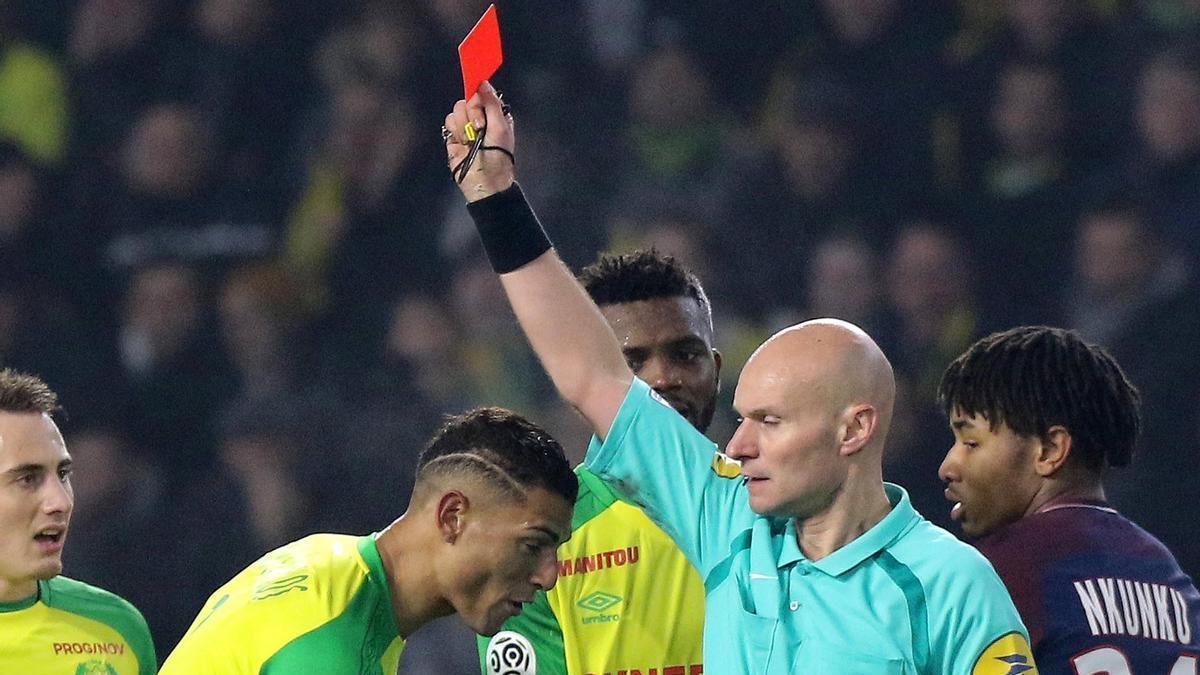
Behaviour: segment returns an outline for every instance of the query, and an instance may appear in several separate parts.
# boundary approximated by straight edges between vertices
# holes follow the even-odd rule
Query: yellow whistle
[[[469,122],[465,125],[464,132],[465,136],[468,141],[475,141],[477,137],[477,133],[471,122]]]

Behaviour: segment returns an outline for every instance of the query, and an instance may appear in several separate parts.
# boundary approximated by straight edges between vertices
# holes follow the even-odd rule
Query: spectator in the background
[[[72,156],[79,161],[73,168],[83,173],[80,180],[92,180],[97,166],[111,161],[130,124],[144,107],[161,95],[169,82],[177,79],[175,67],[162,58],[175,38],[170,32],[168,4],[149,0],[82,0],[75,4],[67,46],[72,74],[71,89],[76,119],[87,121],[73,126]]]
[[[294,7],[295,3],[280,3],[276,0],[198,0],[191,6],[188,39],[175,47],[175,57],[188,67],[177,87],[179,96],[200,111],[217,137],[223,139],[225,155],[221,162],[226,181],[237,190],[253,191],[273,216],[282,209],[284,164],[292,138],[293,124],[307,93],[307,69],[296,66],[308,57],[302,49],[312,17]]]
[[[870,146],[880,180],[899,184],[905,192],[921,195],[932,189],[933,175],[932,143],[935,132],[935,121],[947,100],[947,70],[941,57],[954,23],[937,0],[819,0],[815,4],[818,19],[815,30],[800,41],[793,50],[794,62],[804,69],[817,67],[829,70],[851,85],[865,114],[865,118],[879,133]]]
[[[1058,299],[1052,294],[1063,289],[1053,282],[1069,253],[1079,192],[1078,173],[1070,154],[1074,118],[1061,65],[1015,60],[1002,66],[996,80],[988,117],[988,152],[973,169],[966,197],[979,242],[978,256],[989,282],[981,294],[990,322],[997,326],[1052,322],[1057,319]]]
[[[1118,193],[1132,188],[1143,194],[1151,217],[1158,222],[1165,235],[1188,249],[1193,257],[1200,256],[1200,49],[1194,42],[1160,51],[1149,58],[1141,69],[1137,86],[1137,99],[1134,115],[1137,143],[1133,152],[1117,175],[1111,177],[1109,188]]]
[[[715,243],[739,285],[738,302],[746,311],[768,316],[774,309],[795,305],[803,287],[802,269],[794,263],[796,251],[805,249],[827,233],[849,227],[863,227],[876,237],[893,202],[887,184],[873,171],[870,129],[855,92],[841,81],[824,75],[798,77],[785,72],[777,79],[765,106],[762,130],[766,146],[761,160],[746,168],[730,211],[724,217]]]
[[[75,474],[73,485],[77,510],[72,519],[71,546],[64,551],[64,566],[74,578],[109,589],[128,599],[143,613],[153,630],[156,654],[166,654],[174,644],[165,640],[164,628],[178,615],[177,605],[196,603],[201,600],[163,591],[175,587],[177,564],[170,556],[163,556],[163,538],[171,536],[171,525],[163,514],[167,505],[164,482],[158,467],[144,457],[118,429],[99,427],[86,427],[68,436]]]
[[[67,77],[62,66],[51,53],[25,39],[16,26],[14,3],[5,1],[0,7],[0,102],[0,140],[12,140],[26,153],[42,165],[60,165],[66,156],[70,115],[67,91]]]
[[[334,409],[297,405],[264,409],[255,403],[229,412],[223,419],[220,442],[221,472],[228,477],[234,498],[241,508],[238,521],[245,524],[249,538],[247,551],[270,549],[313,530],[322,502],[321,484],[330,493],[345,485],[345,474],[339,457],[329,455],[330,448],[340,448],[344,444]],[[305,475],[304,469],[319,461],[321,470]]]
[[[275,239],[269,226],[263,221],[253,195],[229,189],[222,171],[220,142],[197,108],[175,103],[160,103],[141,111],[122,147],[120,171],[115,193],[107,196],[104,212],[93,225],[103,233],[103,262],[108,268],[123,271],[166,257],[209,266],[260,256],[270,251]]]
[[[1113,22],[1119,31],[1119,43],[1125,46],[1128,53],[1145,53],[1160,45],[1182,42],[1200,36],[1200,3],[1195,0],[1133,0],[1119,4],[1118,13]]]
[[[313,384],[306,374],[313,372],[316,357],[311,337],[308,333],[309,309],[305,304],[302,285],[285,269],[276,265],[262,263],[234,269],[224,278],[217,300],[221,339],[231,364],[236,371],[237,399],[252,401],[263,401],[299,395]]]
[[[611,201],[622,213],[641,213],[652,209],[675,208],[713,214],[727,211],[732,188],[733,166],[737,164],[739,143],[728,117],[713,97],[712,85],[693,54],[678,45],[662,47],[647,55],[634,70],[628,93],[629,121],[620,144],[616,189]]]
[[[448,411],[469,407],[467,393],[471,388],[464,369],[460,367],[462,360],[459,323],[447,305],[438,295],[421,290],[402,295],[393,305],[387,334],[383,342],[382,363],[371,371],[381,373],[377,379],[384,389],[394,393],[399,388],[405,392],[397,401],[412,397],[434,410]],[[418,440],[432,432],[431,428],[417,431]]]
[[[898,391],[891,452],[884,455],[885,478],[907,485],[915,507],[930,520],[945,527],[950,525],[936,471],[951,438],[935,401],[938,383],[944,366],[974,341],[979,329],[979,316],[968,250],[948,226],[925,218],[902,225],[886,262],[886,285],[889,303],[896,320],[895,345],[889,356],[895,369]]]
[[[463,369],[468,379],[469,395],[473,403],[492,402],[515,410],[532,411],[554,399],[552,384],[541,372],[513,315],[494,311],[504,302],[503,288],[482,255],[471,259],[462,261],[451,283],[450,303],[461,332],[455,338],[460,345]]]
[[[891,353],[895,339],[895,321],[887,307],[877,254],[862,237],[854,234],[832,234],[815,245],[808,259],[804,299],[806,303],[785,323],[779,322],[778,327],[815,317],[833,317],[845,320],[861,327],[874,337],[886,353]]]
[[[69,297],[72,290],[84,281],[78,278],[59,245],[55,221],[46,208],[49,186],[44,172],[14,144],[0,141],[0,364],[38,373],[55,388],[72,413],[71,419],[62,421],[67,429],[76,418],[94,420],[112,412],[111,401],[94,395],[96,388],[109,379],[113,364],[113,354],[91,329]]]
[[[14,143],[0,140],[0,265],[9,277],[28,273],[52,263],[54,252],[51,247],[52,242],[46,233],[43,194],[43,173],[31,158]]]
[[[187,482],[195,472],[209,467],[215,458],[216,439],[213,418],[230,380],[229,370],[215,343],[210,324],[210,311],[197,271],[185,265],[168,263],[146,267],[133,274],[124,302],[122,321],[118,334],[120,358],[127,393],[123,422],[131,437],[163,467],[172,486]]]
[[[1074,126],[1076,136],[1072,151],[1081,160],[1093,161],[1110,157],[1121,148],[1127,126],[1122,118],[1123,103],[1116,66],[1127,57],[1114,40],[1109,26],[1096,4],[1077,0],[1002,0],[999,22],[979,34],[969,35],[962,39],[961,104],[965,117],[963,152],[968,167],[985,160],[976,151],[987,146],[989,116],[986,98],[978,94],[996,90],[1007,64],[1017,61],[1037,62],[1056,68],[1062,74],[1068,100],[1075,101],[1077,109],[1088,111],[1087,123]]]
[[[1115,201],[1087,211],[1080,220],[1076,241],[1074,281],[1065,311],[1068,326],[1112,352],[1142,395],[1145,424],[1137,463],[1106,481],[1111,502],[1174,549],[1196,540],[1194,520],[1177,518],[1175,509],[1181,494],[1189,494],[1200,458],[1194,436],[1179,434],[1181,421],[1193,419],[1200,394],[1200,364],[1194,347],[1200,343],[1200,295],[1193,261],[1168,241],[1148,219],[1147,211],[1134,201]],[[1197,560],[1188,562],[1194,574]]]
[[[330,307],[328,338],[338,350],[365,350],[376,344],[385,331],[388,301],[401,292],[439,282],[438,220],[430,206],[445,187],[437,173],[422,159],[437,151],[437,136],[418,133],[422,116],[418,98],[407,93],[416,69],[419,52],[409,14],[398,7],[370,2],[359,17],[328,37],[319,48],[317,63],[324,95],[319,108],[312,111],[296,178],[299,188],[288,217],[284,246],[287,264],[311,285],[314,298]]]

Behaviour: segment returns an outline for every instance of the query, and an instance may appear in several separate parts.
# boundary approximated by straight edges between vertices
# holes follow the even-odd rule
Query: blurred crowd
[[[387,524],[406,505],[415,455],[443,415],[483,403],[509,406],[547,425],[581,458],[587,427],[557,400],[513,320],[446,170],[438,126],[461,90],[455,47],[487,5],[478,0],[10,0],[0,4],[0,363],[41,374],[62,396],[69,447],[76,459],[76,513],[66,557],[68,575],[114,590],[143,609],[164,657],[211,591],[266,550],[314,531],[370,532]],[[1200,453],[1200,0],[807,0],[780,2],[693,0],[502,0],[498,5],[507,62],[494,81],[512,105],[519,129],[518,174],[564,258],[577,268],[602,250],[653,246],[687,261],[710,290],[725,364],[725,410],[746,352],[773,330],[804,318],[835,315],[865,326],[891,357],[902,387],[886,477],[907,486],[922,514],[942,525],[949,519],[936,470],[952,439],[933,395],[943,367],[975,339],[992,330],[1031,322],[1069,326],[1113,351],[1143,393],[1147,425],[1134,465],[1108,477],[1110,501],[1173,548],[1187,572],[1200,573],[1200,528],[1194,508]],[[475,661],[473,641],[460,639],[406,652],[409,672],[462,672]],[[735,420],[723,411],[710,435],[723,444]]]

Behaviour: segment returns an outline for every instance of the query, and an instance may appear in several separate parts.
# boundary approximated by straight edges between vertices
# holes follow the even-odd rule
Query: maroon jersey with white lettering
[[[1192,581],[1181,570],[1172,554],[1158,540],[1101,501],[1054,502],[1035,514],[1000,529],[976,544],[1004,580],[1030,633],[1037,667],[1045,675],[1200,675],[1200,595]]]

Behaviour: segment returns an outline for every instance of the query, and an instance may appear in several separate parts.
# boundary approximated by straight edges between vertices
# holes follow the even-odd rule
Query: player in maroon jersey
[[[952,506],[951,516],[976,543],[1004,580],[1029,630],[1039,671],[1047,675],[1200,675],[1200,596],[1171,553],[1156,539],[1106,504],[1102,479],[1109,467],[1129,464],[1141,424],[1139,395],[1109,354],[1066,330],[1046,327],[1021,327],[988,336],[972,346],[948,367],[939,386],[939,397],[956,438],[939,470]],[[1181,517],[1193,518],[1194,495],[1180,495]]]

